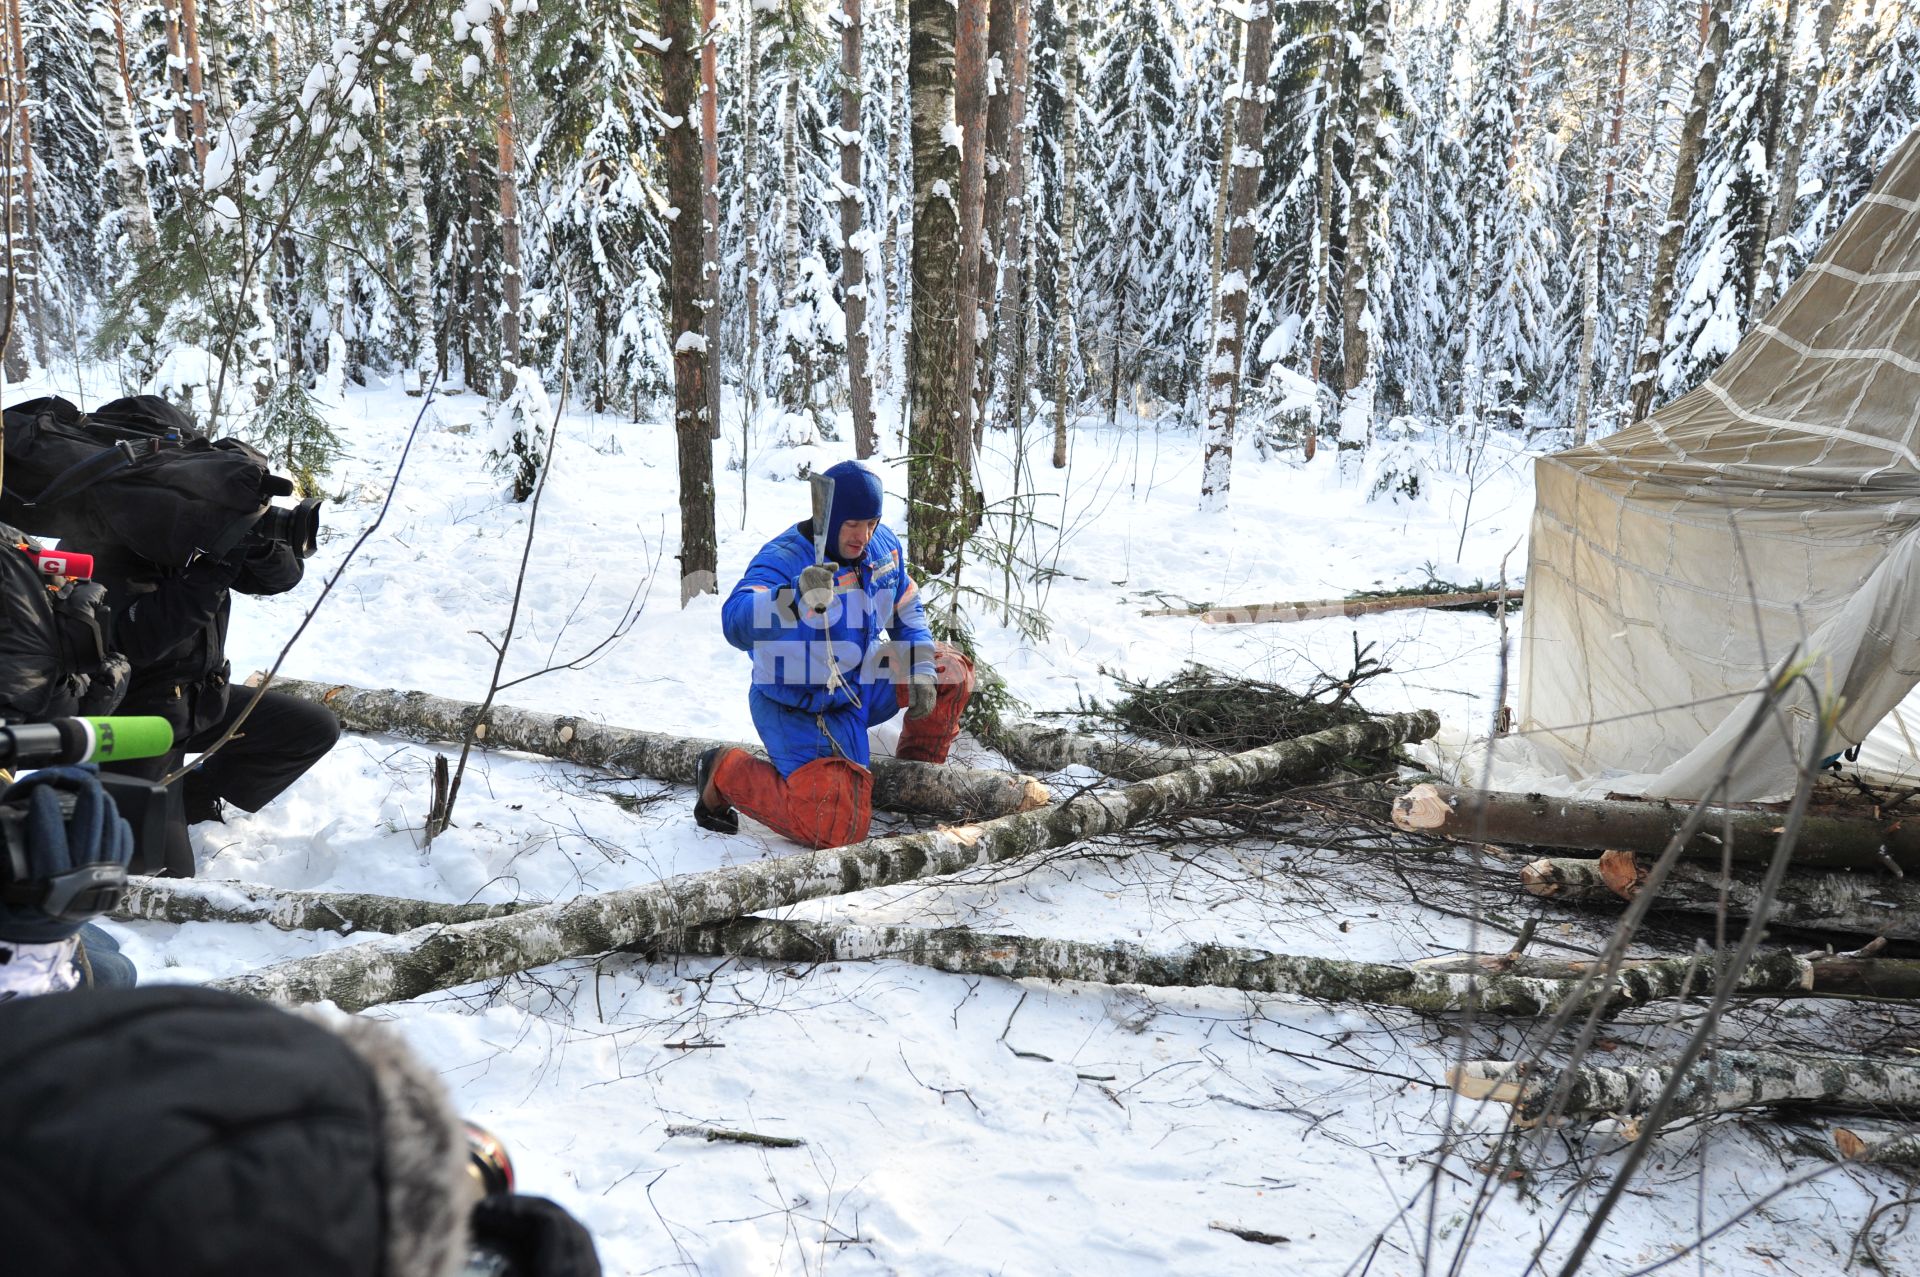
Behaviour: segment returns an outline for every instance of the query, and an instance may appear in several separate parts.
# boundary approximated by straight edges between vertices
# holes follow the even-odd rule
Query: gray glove
[[[798,578],[799,593],[803,610],[810,613],[825,612],[831,604],[835,574],[834,570],[829,564],[814,564],[803,569]]]
[[[912,676],[909,687],[909,701],[905,716],[909,720],[916,720],[924,718],[932,712],[936,704],[938,692],[937,683],[932,675],[917,675]]]

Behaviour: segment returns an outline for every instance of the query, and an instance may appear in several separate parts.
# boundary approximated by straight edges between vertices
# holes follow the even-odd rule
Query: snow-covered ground
[[[609,1273],[1440,1273],[1456,1260],[1498,1114],[1450,1102],[1443,1071],[1460,1047],[1452,1027],[1400,1012],[1199,990],[1174,992],[963,978],[891,962],[813,967],[608,955],[382,1010],[443,1073],[463,1109],[505,1138],[525,1189],[556,1197],[593,1228]],[[968,579],[982,655],[1034,711],[1061,710],[1195,661],[1293,685],[1350,668],[1357,642],[1393,669],[1364,687],[1369,709],[1435,708],[1458,737],[1490,721],[1503,641],[1491,617],[1418,611],[1289,625],[1219,626],[1142,612],[1185,603],[1258,603],[1524,572],[1531,460],[1499,438],[1473,459],[1416,439],[1386,455],[1425,466],[1417,499],[1366,499],[1377,473],[1342,477],[1330,449],[1309,465],[1240,451],[1229,513],[1198,514],[1198,440],[1180,428],[1083,422],[1064,473],[1036,428],[1020,474],[1041,526],[1011,574],[983,564]],[[477,754],[450,832],[423,848],[432,747],[352,735],[280,802],[195,831],[203,877],[458,901],[565,898],[792,850],[764,829],[727,839],[694,828],[687,791],[512,755]],[[597,660],[520,682],[501,701],[661,731],[750,740],[745,658],[720,639],[715,595],[678,608],[676,481],[671,427],[566,411],[505,677],[566,665],[638,616]],[[1419,904],[1390,876],[1366,890],[1335,852],[1254,846],[1080,855],[820,903],[805,916],[941,924],[1162,947],[1205,940],[1391,962],[1459,951],[1475,942],[1469,921]],[[454,395],[430,405],[388,513],[284,664],[285,674],[477,699],[486,692],[530,517],[486,470],[483,404]],[[1620,1208],[1585,1271],[1621,1274],[1659,1263],[1727,1219],[1745,1216],[1683,1260],[1696,1273],[1839,1272],[1875,1203],[1905,1194],[1882,1172],[1838,1169],[1756,1206],[1776,1187],[1817,1168],[1770,1121],[1730,1120],[1678,1132]],[[420,402],[380,387],[352,393],[335,415],[349,451],[335,469],[326,540],[299,591],[236,604],[231,650],[237,675],[268,665],[383,499]],[[1544,1238],[1562,1256],[1611,1173],[1616,1136],[1539,1149],[1543,1171],[1498,1189],[1456,1272],[1521,1274]],[[743,493],[735,412],[715,446],[723,592],[760,543],[807,512],[797,462],[850,456],[850,445],[751,451]],[[254,925],[114,926],[148,981],[214,979],[349,940]],[[793,1150],[710,1144],[666,1133],[684,1123],[804,1139]],[[1014,447],[995,433],[983,460],[990,503],[1012,492]],[[1920,1254],[1895,1212],[1875,1221],[1887,1263],[1914,1271]],[[1543,924],[1540,952],[1597,943],[1591,923]],[[882,464],[897,526],[905,467]]]

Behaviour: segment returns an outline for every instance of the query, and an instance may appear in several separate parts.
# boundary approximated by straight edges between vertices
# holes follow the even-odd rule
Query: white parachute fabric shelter
[[[1831,753],[1860,742],[1920,683],[1920,131],[1900,143],[1867,195],[1780,302],[1758,322],[1706,384],[1617,435],[1537,461],[1519,689],[1520,730],[1558,752],[1570,772],[1615,790],[1678,798],[1702,798],[1725,776],[1724,801],[1771,799],[1792,791],[1819,713],[1832,717]],[[1790,659],[1804,670],[1770,705],[1759,692]],[[1906,732],[1897,732],[1890,754],[1920,769]],[[1920,716],[1907,716],[1906,730],[1920,737]]]

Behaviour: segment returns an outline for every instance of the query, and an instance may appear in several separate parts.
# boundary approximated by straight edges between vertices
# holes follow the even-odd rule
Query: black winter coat
[[[43,1277],[443,1277],[465,1258],[464,1142],[432,1076],[395,1083],[382,1054],[307,1019],[249,998],[181,985],[53,995],[0,1005],[0,1271]]]
[[[159,714],[173,722],[176,740],[183,740],[219,722],[227,707],[229,671],[225,653],[231,591],[264,596],[289,591],[301,581],[305,565],[285,544],[235,548],[225,559],[201,558],[181,569],[164,568],[119,549],[102,549],[96,556],[94,579],[105,585],[114,613],[114,645],[133,666],[122,714]]]

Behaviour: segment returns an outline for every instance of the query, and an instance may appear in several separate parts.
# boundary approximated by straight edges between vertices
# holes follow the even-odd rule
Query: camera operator
[[[33,998],[0,1005],[0,1216],[0,1265],[6,1272],[54,1277],[600,1277],[590,1234],[555,1203],[513,1192],[495,1141],[458,1121],[438,1077],[389,1026],[362,1017],[287,1011],[247,997],[187,986],[161,986],[76,997]]]
[[[154,780],[178,769],[185,755],[208,749],[257,700],[240,733],[184,777],[180,808],[170,822],[166,846],[160,853],[141,848],[144,871],[191,877],[195,867],[186,825],[221,818],[221,801],[255,812],[280,794],[332,748],[339,736],[339,722],[329,710],[284,694],[230,688],[225,648],[232,592],[269,596],[291,590],[302,579],[304,564],[288,544],[255,531],[222,556],[201,555],[182,568],[166,568],[143,558],[131,547],[96,547],[94,578],[107,586],[115,614],[115,644],[133,666],[121,713],[160,715],[173,724],[176,752],[156,759],[110,764],[110,770]]]

